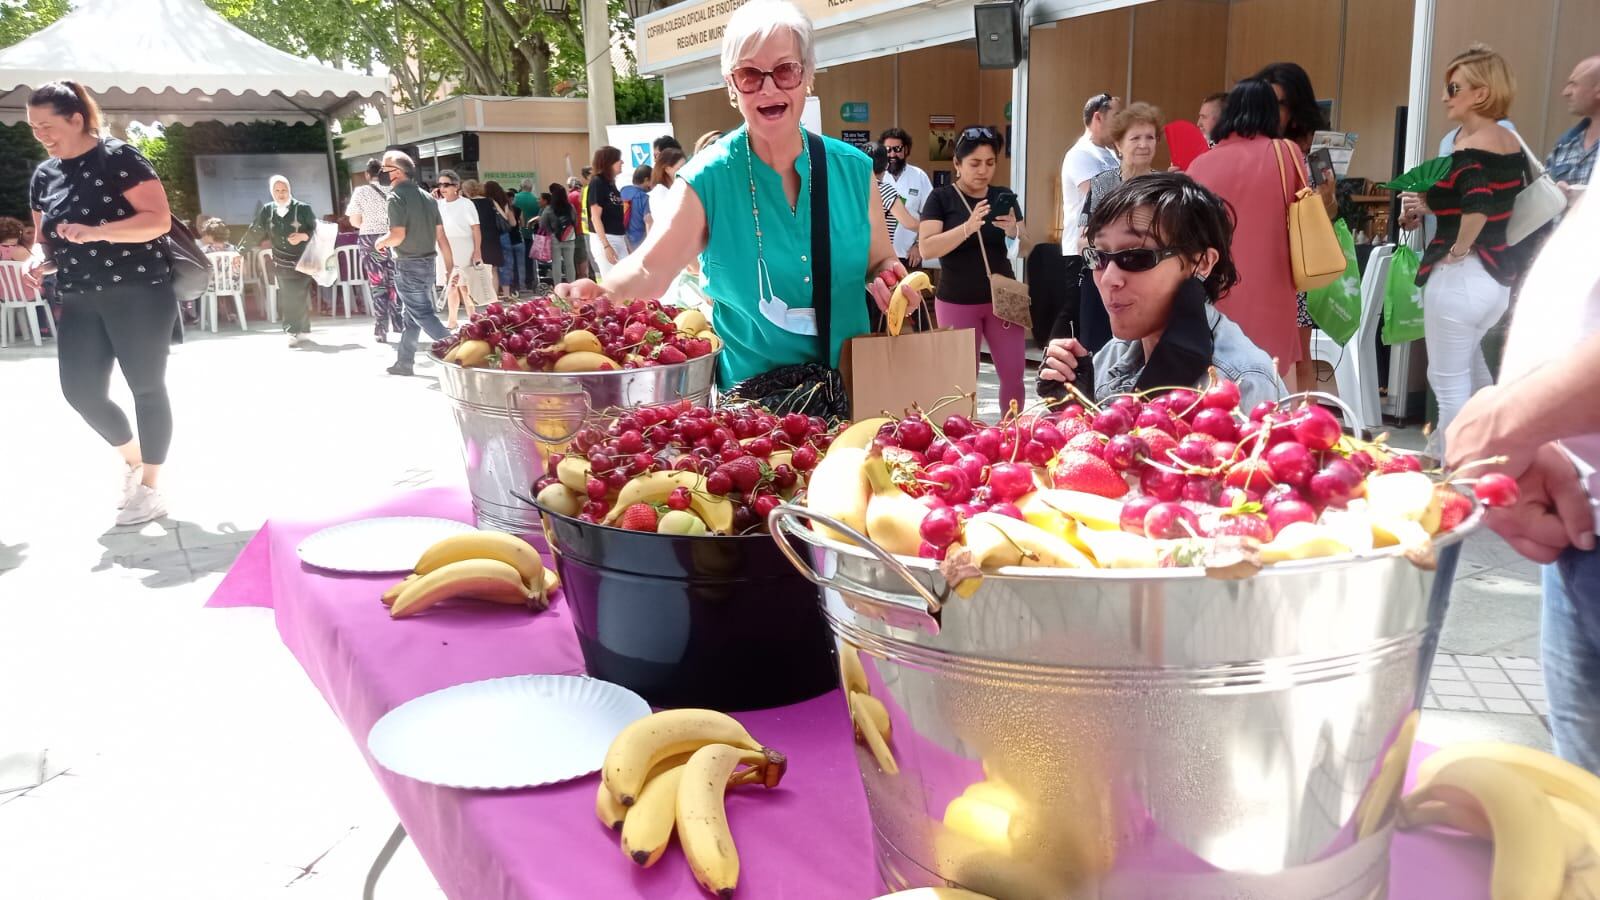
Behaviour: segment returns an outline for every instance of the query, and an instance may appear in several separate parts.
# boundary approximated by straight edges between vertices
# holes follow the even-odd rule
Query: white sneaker
[[[167,505],[159,490],[140,484],[136,489],[125,508],[120,512],[116,519],[116,524],[120,526],[142,524],[167,516]]]
[[[119,510],[124,509],[129,504],[142,481],[142,464],[126,467],[122,491],[122,496],[117,506]]]

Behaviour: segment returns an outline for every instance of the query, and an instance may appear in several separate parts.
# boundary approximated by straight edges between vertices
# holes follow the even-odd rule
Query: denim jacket
[[[1262,400],[1276,401],[1288,393],[1269,356],[1249,340],[1239,327],[1209,303],[1206,310],[1214,341],[1213,364],[1219,376],[1236,383],[1241,393],[1240,409],[1247,412]],[[1145,363],[1143,346],[1140,341],[1114,339],[1094,355],[1095,399],[1132,392]],[[1194,386],[1204,389],[1208,376],[1203,376]]]

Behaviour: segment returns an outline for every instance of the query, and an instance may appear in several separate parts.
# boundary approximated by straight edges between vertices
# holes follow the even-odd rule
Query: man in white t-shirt
[[[1118,167],[1120,163],[1112,147],[1110,120],[1122,108],[1122,100],[1107,93],[1101,93],[1089,99],[1082,110],[1086,131],[1066,152],[1061,167],[1062,219],[1062,253],[1068,256],[1076,255],[1081,228],[1080,217],[1088,182],[1101,172]]]
[[[1600,257],[1593,253],[1594,235],[1600,231],[1600,200],[1590,197],[1572,208],[1548,240],[1529,271],[1509,331],[1498,385],[1477,392],[1453,422],[1446,443],[1451,471],[1468,461],[1503,455],[1509,459],[1500,469],[1519,480],[1520,499],[1508,508],[1491,510],[1484,521],[1518,552],[1544,564],[1541,651],[1554,749],[1560,757],[1600,774],[1600,550],[1595,549],[1596,501],[1600,494],[1600,405],[1592,400],[1600,388]]]
[[[879,140],[889,158],[885,179],[896,190],[910,215],[920,219],[924,204],[934,188],[926,172],[908,162],[913,142],[908,133],[900,128],[891,126],[880,135]],[[909,269],[924,266],[917,243],[918,236],[915,229],[902,227],[897,230],[894,242],[895,253]]]

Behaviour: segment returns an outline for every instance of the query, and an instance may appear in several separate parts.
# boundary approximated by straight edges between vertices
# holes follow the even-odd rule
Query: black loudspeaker
[[[466,163],[475,163],[479,161],[479,135],[474,132],[467,132],[462,134],[462,160]]]
[[[1022,38],[1022,4],[1013,0],[1003,0],[999,2],[978,3],[974,8],[978,60],[980,69],[1015,69],[1023,57]]]

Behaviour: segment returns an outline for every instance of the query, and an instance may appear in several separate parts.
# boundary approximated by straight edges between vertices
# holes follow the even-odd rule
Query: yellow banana
[[[602,781],[623,806],[633,805],[651,770],[660,760],[670,756],[694,751],[709,744],[725,744],[759,753],[763,748],[738,721],[723,713],[712,710],[688,708],[662,711],[628,724],[611,744],[602,767]]]
[[[882,426],[892,420],[884,417],[875,417],[857,421],[843,430],[830,445],[829,452],[843,448],[867,449]]]
[[[559,481],[548,485],[534,498],[543,506],[559,514],[575,518],[582,510],[582,506],[587,498],[585,493],[578,492]]]
[[[813,471],[807,485],[806,504],[808,508],[832,517],[864,534],[867,530],[867,510],[871,495],[871,485],[866,475],[867,451],[860,448],[838,446],[836,441]],[[851,542],[844,535],[818,523],[815,527],[822,536],[843,542]]]
[[[394,585],[384,592],[381,599],[385,606],[392,606],[404,588],[420,576],[412,574]]]
[[[470,559],[447,564],[419,577],[405,586],[392,604],[390,612],[392,618],[401,618],[423,610],[451,597],[465,597],[511,603],[522,603],[533,597],[516,568],[500,560]]]
[[[1355,814],[1358,838],[1364,838],[1380,830],[1391,805],[1401,790],[1408,767],[1419,715],[1418,711],[1412,710],[1402,722],[1394,740],[1386,750],[1376,778],[1358,802]]]
[[[1563,887],[1567,852],[1566,830],[1546,798],[1535,785],[1507,765],[1480,758],[1462,758],[1446,764],[1409,796],[1410,802],[1419,803],[1436,800],[1457,805],[1477,805],[1488,822],[1495,842],[1490,896],[1495,900],[1515,900],[1558,897]]]
[[[873,900],[995,900],[989,896],[957,888],[945,887],[921,887],[879,896]]]
[[[591,473],[591,466],[587,459],[580,456],[568,455],[557,464],[557,480],[581,499],[587,499],[587,481]]]
[[[987,569],[1010,565],[1069,568],[1093,568],[1093,561],[1065,540],[1024,521],[993,513],[981,513],[971,518],[966,527],[970,538],[974,524],[978,526],[980,546],[976,548],[969,542],[969,549],[973,549],[974,561],[982,568]]]
[[[621,368],[614,360],[600,352],[580,351],[565,353],[557,359],[553,367],[554,372],[583,372],[616,370]]]
[[[676,821],[678,837],[686,858],[699,883],[718,897],[730,897],[736,887],[739,874],[739,859],[728,824],[725,806],[725,792],[738,765],[751,766],[752,773],[738,780],[760,780],[769,787],[776,786],[786,765],[784,757],[774,751],[753,751],[723,744],[709,744],[698,749],[684,767],[677,793]]]
[[[910,273],[897,284],[891,296],[886,316],[886,325],[889,336],[898,336],[902,329],[903,321],[911,304],[906,295],[908,291],[927,291],[932,289],[932,283],[926,273],[918,271]]]
[[[922,542],[920,526],[929,509],[906,493],[894,483],[887,465],[881,457],[869,457],[865,463],[865,471],[872,493],[866,508],[866,533],[875,542],[893,554],[915,556]]]
[[[464,367],[475,367],[484,363],[493,352],[493,347],[485,341],[479,340],[469,340],[463,342],[451,351],[455,356],[454,361]]]
[[[592,332],[582,329],[578,329],[567,333],[560,342],[560,348],[564,353],[569,354],[584,352],[599,354],[603,354],[603,345],[597,336]]]
[[[885,741],[890,740],[892,733],[892,723],[886,708],[879,699],[868,693],[853,690],[849,695],[851,704],[861,706],[864,711],[865,718],[870,722]]]
[[[1329,527],[1309,522],[1295,522],[1286,526],[1269,542],[1260,546],[1260,560],[1264,563],[1306,559],[1351,553],[1349,546],[1337,539]]]
[[[1370,476],[1365,481],[1365,491],[1369,509],[1376,518],[1403,518],[1419,523],[1431,535],[1439,530],[1443,499],[1436,494],[1433,480],[1425,474],[1418,472],[1395,472]]]
[[[870,685],[859,655],[860,651],[852,645],[842,640],[837,642],[837,650],[839,657],[841,672],[841,685],[848,691],[856,691],[870,694]]]
[[[862,698],[873,700],[869,695],[853,693],[849,696],[849,706],[857,735],[867,747],[877,762],[880,769],[887,775],[897,775],[899,770],[897,763],[885,740],[885,736],[874,717],[865,704],[861,702]]]
[[[673,320],[677,331],[693,334],[708,330],[710,325],[704,314],[699,309],[683,309]]]
[[[1120,531],[1122,502],[1084,492],[1051,488],[1034,491],[1025,496],[1019,505],[1026,519],[1032,523],[1036,514],[1042,518],[1052,512],[1069,517],[1078,523],[1092,529],[1104,531]]]
[[[712,532],[727,534],[733,529],[733,505],[727,498],[711,494],[705,489],[705,477],[697,473],[677,471],[663,471],[636,476],[624,485],[605,520],[608,524],[616,521],[628,507],[635,503],[662,504],[677,487],[685,487],[690,493],[691,508]]]
[[[676,804],[679,785],[687,766],[679,765],[647,781],[634,804],[629,808],[621,830],[621,848],[624,855],[642,867],[652,866],[659,860],[671,839],[676,820]]]
[[[543,575],[543,591],[547,601],[550,594],[561,586],[560,578],[555,569],[550,568],[546,568]]]
[[[696,338],[707,340],[711,345],[713,352],[720,350],[723,345],[722,340],[710,329],[694,333]]]
[[[542,594],[544,564],[537,550],[521,538],[507,533],[494,531],[476,531],[447,537],[435,543],[422,554],[415,567],[416,574],[425,575],[451,563],[472,559],[494,559],[516,567],[527,587]]]
[[[1600,819],[1600,777],[1550,754],[1524,746],[1495,742],[1449,744],[1422,761],[1418,768],[1418,784],[1428,781],[1445,766],[1462,759],[1486,759],[1506,765],[1531,782],[1548,795],[1568,801]]]
[[[596,814],[603,825],[612,830],[620,830],[630,809],[617,802],[601,778],[597,786]],[[665,772],[684,765],[692,754],[685,753],[672,755],[661,760],[652,768],[645,782],[647,787],[652,781]]]

